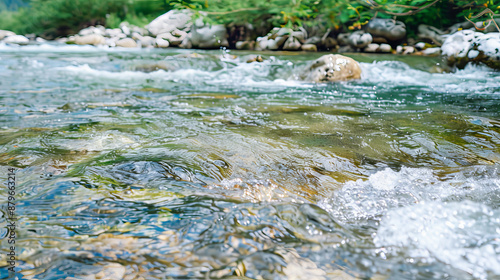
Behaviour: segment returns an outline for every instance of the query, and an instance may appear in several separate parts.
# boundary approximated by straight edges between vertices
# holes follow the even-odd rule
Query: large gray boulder
[[[396,21],[391,19],[376,18],[369,21],[365,28],[366,31],[375,37],[382,37],[390,41],[398,41],[404,39],[406,35],[406,27],[404,23],[400,21]]]
[[[300,74],[300,78],[306,81],[318,83],[325,82],[331,82],[344,81],[361,78],[361,69],[358,62],[349,57],[338,55],[329,54],[321,57],[316,60],[310,65],[304,69],[304,73]]]
[[[422,39],[426,39],[430,40],[439,46],[441,46],[447,37],[446,32],[435,27],[423,24],[422,24],[418,26],[418,37]]]
[[[191,21],[192,13],[188,10],[172,10],[160,16],[154,20],[146,26],[147,30],[153,35],[155,36],[166,33],[170,33],[176,30],[180,30],[185,31],[189,30],[192,24]]]
[[[482,33],[469,30],[462,30],[450,35],[441,46],[441,53],[447,58],[449,66],[456,66],[459,68],[464,68],[466,64],[472,62],[485,64],[490,67],[497,69],[500,69],[500,32]]]
[[[227,33],[226,29],[224,25],[211,25],[205,24],[201,18],[196,20],[191,29],[191,37],[190,41],[191,41],[193,47],[198,48],[207,49],[223,47],[228,47]]]

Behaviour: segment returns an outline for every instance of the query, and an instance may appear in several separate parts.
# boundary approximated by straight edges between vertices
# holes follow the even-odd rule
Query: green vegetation
[[[87,26],[96,25],[100,24],[115,27],[122,21],[128,21],[133,24],[140,25],[146,24],[159,15],[165,12],[168,7],[168,3],[160,0],[47,0],[30,0],[27,7],[22,7],[15,11],[9,11],[8,7],[0,8],[0,29],[5,29],[13,31],[20,34],[33,33],[50,38],[71,34]]]
[[[35,33],[49,38],[74,33],[86,26],[100,24],[116,28],[123,20],[135,25],[143,26],[159,15],[173,8],[187,8],[195,11],[208,13],[207,20],[216,23],[231,23],[240,24],[249,22],[255,25],[268,27],[277,26],[310,26],[319,25],[336,29],[360,29],[372,17],[393,18],[404,21],[408,26],[411,34],[418,24],[429,24],[439,27],[446,27],[454,23],[463,21],[467,18],[474,21],[489,21],[500,12],[499,0],[415,0],[248,0],[244,1],[228,0],[30,0],[11,0],[0,5],[0,29],[7,29],[19,33]],[[12,8],[19,8],[13,12]]]
[[[249,0],[245,1],[223,0],[212,1],[206,0],[173,0],[174,6],[179,9],[187,8],[199,11],[205,11],[213,21],[220,23],[268,22],[274,26],[313,25],[321,24],[339,29],[344,26],[352,30],[359,29],[373,17],[390,18],[396,18],[405,22],[411,27],[424,23],[440,27],[445,27],[465,20],[464,16],[468,18],[472,18],[490,8],[491,14],[500,12],[500,4],[492,0],[477,0],[473,1],[463,0],[325,0]],[[485,13],[474,21],[491,19],[490,13]]]

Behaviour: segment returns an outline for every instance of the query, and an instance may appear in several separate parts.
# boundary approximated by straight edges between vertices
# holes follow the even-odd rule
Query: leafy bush
[[[13,12],[4,11],[0,12],[0,29],[6,29],[11,30],[17,33],[34,33],[44,37],[51,38],[75,33],[85,27],[98,24],[105,25],[107,20],[111,20],[113,26],[118,25],[121,21],[125,20],[132,24],[139,25],[145,25],[157,16],[165,12],[165,8],[168,6],[166,2],[161,0],[31,0],[28,7],[22,7]]]
[[[359,29],[373,17],[394,18],[405,21],[409,26],[416,28],[417,24],[424,23],[441,27],[466,20],[463,16],[471,19],[489,6],[495,14],[499,12],[500,6],[495,5],[492,0],[477,0],[473,1],[465,0],[346,0],[247,0],[243,1],[227,0],[173,0],[169,2],[176,8],[186,8],[194,10],[207,12],[210,19],[218,23],[241,23],[248,22],[252,23],[266,21],[274,26],[313,25],[323,24],[329,27],[339,28],[346,25],[350,30]],[[482,18],[478,18],[475,20],[486,20],[490,18],[486,13]]]
[[[475,21],[489,21],[500,12],[500,7],[494,0],[417,0],[243,0],[82,0],[9,0],[9,8],[22,6],[16,11],[7,11],[6,2],[0,3],[0,29],[7,29],[20,33],[34,33],[50,38],[75,33],[86,26],[100,24],[116,28],[123,20],[135,25],[143,26],[159,15],[173,8],[183,9],[188,8],[199,14],[204,11],[208,14],[207,21],[225,24],[233,23],[237,24],[252,23],[256,26],[266,30],[273,26],[315,26],[330,27],[338,30],[344,27],[353,30],[361,28],[373,17],[394,18],[404,21],[408,27],[411,36],[418,25],[424,23],[439,27],[445,27],[457,22],[463,22],[465,18]],[[27,2],[29,6],[23,7]]]

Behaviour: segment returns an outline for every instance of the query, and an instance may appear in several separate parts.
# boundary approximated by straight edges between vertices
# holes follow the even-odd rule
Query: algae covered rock
[[[299,76],[306,81],[319,83],[322,82],[333,82],[351,80],[361,78],[361,69],[358,63],[352,58],[340,55],[327,54],[317,59],[310,65],[306,68],[304,73]]]

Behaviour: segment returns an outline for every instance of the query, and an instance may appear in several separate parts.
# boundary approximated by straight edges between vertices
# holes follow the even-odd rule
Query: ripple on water
[[[382,274],[389,279],[498,278],[500,185],[498,167],[500,85],[497,72],[474,66],[452,73],[430,73],[427,69],[438,61],[430,58],[359,56],[364,73],[362,80],[332,84],[315,85],[295,80],[302,67],[321,54],[286,55],[278,52],[261,54],[267,59],[262,63],[245,63],[244,52],[235,52],[240,58],[222,57],[220,51],[202,51],[196,56],[186,49],[137,50],[51,45],[16,47],[0,44],[0,80],[0,161],[19,167],[20,233],[20,270],[31,277],[47,279],[144,277],[149,278],[222,278],[241,277],[275,279],[311,278],[320,279],[353,279],[342,269],[363,279]],[[380,58],[399,61],[370,61]]]

